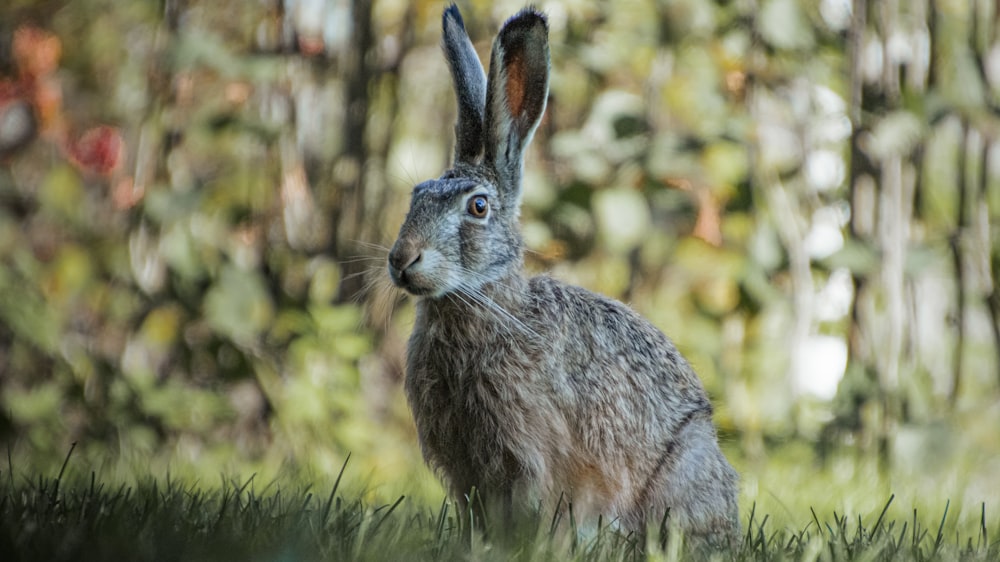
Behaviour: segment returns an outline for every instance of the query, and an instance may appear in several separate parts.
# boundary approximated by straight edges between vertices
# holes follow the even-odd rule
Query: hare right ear
[[[456,134],[455,163],[477,164],[481,159],[484,147],[483,138],[483,130],[486,90],[486,76],[477,54],[465,29],[463,20],[456,4],[451,4],[444,12],[442,17],[443,35],[443,46],[452,76],[458,107],[458,116],[455,128]]]
[[[486,136],[483,161],[494,168],[506,190],[506,197],[514,203],[519,202],[524,149],[530,141],[545,109],[548,92],[549,69],[548,24],[544,14],[530,7],[522,10],[509,19],[501,29],[494,43],[491,56],[485,115],[484,119]]]

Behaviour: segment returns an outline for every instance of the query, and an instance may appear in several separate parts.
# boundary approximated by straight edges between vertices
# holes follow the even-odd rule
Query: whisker
[[[415,186],[419,183],[416,179],[412,170],[406,169],[407,162],[400,160],[401,171],[404,175],[398,173],[392,172],[387,173],[387,177],[391,179],[399,182],[405,185]]]
[[[339,260],[338,259],[337,263],[342,264],[349,264],[365,262],[383,262],[386,260],[385,256],[357,256],[355,257]]]
[[[352,239],[350,242],[359,246],[380,251],[386,253],[390,252],[391,248],[374,242]]]
[[[392,312],[404,293],[396,288],[386,276],[379,276],[371,279],[366,285],[366,292],[374,293],[368,301],[368,305],[365,310],[373,325],[377,322],[382,328],[383,333],[389,331]]]
[[[498,313],[504,318],[508,320],[511,324],[523,331],[541,340],[540,335],[528,326],[521,320],[512,314],[502,306],[480,291],[475,292],[483,304],[489,309]]]
[[[475,313],[479,313],[481,309],[475,305],[479,301],[477,301],[461,287],[457,287],[456,290],[448,294],[451,298],[459,300],[466,306],[473,310]]]
[[[511,337],[516,335],[512,330],[505,318],[497,313],[493,308],[479,298],[469,288],[459,285],[451,292],[445,296],[459,301],[473,313],[480,317],[485,314],[494,321],[498,323]]]
[[[498,321],[510,334],[514,335],[512,327],[540,339],[540,335],[529,327],[520,319],[515,316],[481,290],[481,288],[466,281],[461,281],[457,289],[474,301],[482,306],[484,311],[491,313],[494,319]],[[483,283],[492,281],[480,273],[455,265],[451,271],[458,274],[460,278],[470,277]],[[463,302],[469,303],[463,299]]]
[[[358,273],[367,279],[367,281],[363,287],[366,291],[367,290],[379,284],[383,284],[392,288],[394,288],[383,266],[376,266]]]
[[[384,268],[380,265],[373,265],[359,271],[352,273],[343,276],[342,281],[354,279],[359,277],[366,278],[386,277]]]
[[[459,287],[457,297],[461,300],[471,309],[480,315],[487,314],[491,320],[495,322],[510,336],[516,336],[514,329],[517,327],[515,322],[510,321],[507,317],[477,295]]]
[[[342,277],[342,281],[352,280],[359,277],[365,277],[371,273],[370,271],[361,271],[346,275]]]

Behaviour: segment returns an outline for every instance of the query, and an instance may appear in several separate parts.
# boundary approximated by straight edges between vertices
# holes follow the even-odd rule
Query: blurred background
[[[411,187],[447,168],[453,144],[454,96],[439,42],[442,2],[394,0],[6,0],[0,8],[0,438],[16,475],[57,470],[75,442],[71,470],[115,480],[178,475],[210,482],[234,474],[305,479],[328,487],[349,454],[351,478],[375,496],[404,493],[436,506],[444,495],[420,457],[401,385],[413,303],[386,285],[383,259],[406,212]],[[918,504],[940,514],[947,499],[960,519],[1000,514],[1000,69],[1000,11],[987,0],[545,0],[538,5],[549,14],[553,74],[548,109],[527,158],[523,218],[529,268],[625,300],[671,336],[699,373],[715,403],[723,448],[743,474],[743,511],[755,505],[804,523],[808,506],[846,511],[879,509],[894,492],[902,515]],[[459,4],[483,60],[498,27],[522,2],[472,0]]]

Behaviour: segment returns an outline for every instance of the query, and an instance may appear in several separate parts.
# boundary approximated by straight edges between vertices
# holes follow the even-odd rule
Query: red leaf
[[[104,176],[110,176],[113,171],[119,167],[124,153],[124,143],[118,128],[102,125],[88,130],[77,140],[69,146],[69,153],[72,159],[81,169]]]

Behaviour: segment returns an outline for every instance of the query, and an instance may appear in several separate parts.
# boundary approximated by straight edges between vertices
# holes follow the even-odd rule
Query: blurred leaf
[[[717,141],[709,144],[701,155],[701,164],[712,191],[716,196],[728,199],[735,194],[735,186],[747,177],[749,162],[746,147],[736,143],[725,141]]]
[[[330,339],[329,343],[336,354],[343,359],[352,360],[358,359],[371,350],[369,339],[366,335],[358,333],[342,333]]]
[[[277,315],[273,323],[270,335],[276,340],[282,342],[290,340],[291,338],[309,333],[313,330],[314,326],[312,318],[305,312],[298,308],[281,310]]]
[[[317,258],[310,263],[309,268],[311,272],[312,278],[309,285],[309,297],[312,302],[321,303],[328,303],[333,301],[335,297],[341,281],[341,271],[339,266],[334,262],[324,258]]]
[[[696,177],[700,172],[699,168],[698,155],[691,147],[686,146],[683,138],[670,131],[661,131],[654,136],[648,150],[646,166],[651,174],[660,179],[676,177]]]
[[[765,306],[780,302],[784,299],[784,294],[773,284],[768,276],[768,272],[756,262],[750,261],[745,274],[742,279],[742,287],[753,301],[749,303],[752,308],[761,308]]]
[[[722,278],[712,278],[706,279],[695,287],[694,292],[700,306],[713,315],[720,316],[733,310],[739,302],[739,289],[733,277],[726,277]]]
[[[800,3],[796,0],[766,0],[763,5],[758,16],[759,31],[764,40],[777,49],[799,50],[806,50],[812,48],[814,41],[811,24],[802,11]]]
[[[4,408],[11,413],[13,418],[20,423],[27,424],[59,419],[59,414],[62,402],[62,390],[59,386],[52,384],[39,385],[32,389],[6,388],[2,396]]]
[[[945,251],[944,247],[936,247],[925,245],[916,245],[907,250],[905,268],[907,275],[917,276],[929,270],[934,271],[939,271],[954,266],[951,262],[951,257]]]
[[[179,192],[171,189],[153,189],[144,197],[144,210],[146,215],[161,224],[168,225],[180,219],[190,218],[191,214],[197,210],[203,198],[203,194],[198,191]]]
[[[237,343],[249,343],[265,329],[271,321],[274,313],[272,301],[263,280],[257,272],[241,270],[231,265],[224,265],[218,279],[205,296],[205,317],[213,327]]]
[[[584,286],[596,292],[608,295],[622,295],[629,286],[632,272],[628,256],[617,254],[608,254],[600,252],[593,252],[587,257],[577,263],[570,281],[576,284]]]
[[[870,245],[852,238],[847,238],[842,249],[823,261],[829,269],[846,268],[854,274],[859,275],[869,275],[877,270],[881,259]]]
[[[600,237],[610,251],[620,254],[630,251],[639,245],[645,236],[650,224],[650,212],[648,203],[642,193],[630,188],[615,188],[598,191],[594,196],[593,209]]]
[[[145,318],[140,329],[145,341],[158,348],[165,349],[172,345],[178,338],[181,321],[180,311],[174,305],[165,305],[152,310]]]
[[[263,81],[272,80],[281,75],[282,66],[280,58],[254,57],[242,57],[235,54],[222,40],[219,36],[201,29],[196,33],[183,33],[174,44],[174,65],[177,70],[197,69],[206,67],[215,71],[228,78],[242,78]]]
[[[873,129],[870,136],[865,139],[864,148],[875,159],[881,160],[891,156],[907,156],[922,138],[923,126],[914,114],[907,111],[896,111],[878,120]]]
[[[776,228],[770,224],[760,224],[747,241],[748,250],[752,261],[767,270],[772,271],[779,269],[785,257],[784,250]]]
[[[49,353],[54,353],[58,346],[60,334],[60,320],[55,312],[25,280],[17,277],[12,271],[5,267],[0,267],[0,320],[13,331],[16,336]]]
[[[79,174],[71,167],[67,165],[59,165],[47,173],[39,191],[39,200],[43,207],[53,213],[58,217],[64,218],[74,221],[80,219],[79,214],[84,197],[83,184]]]
[[[50,266],[43,288],[46,297],[55,303],[65,305],[68,300],[78,296],[91,281],[93,276],[93,266],[92,257],[82,248],[74,244],[67,244],[62,247]]]
[[[174,272],[186,279],[200,279],[205,273],[205,267],[212,264],[206,263],[205,252],[201,252],[198,244],[195,240],[190,231],[187,223],[178,222],[166,228],[159,241],[159,249],[162,257]]]
[[[692,237],[687,237],[678,244],[674,256],[674,262],[680,268],[697,279],[715,278],[734,279],[739,278],[745,268],[746,260],[745,256],[725,248],[711,245],[698,238]]]
[[[186,431],[203,431],[211,428],[233,414],[225,398],[214,393],[190,388],[176,381],[169,381],[164,384],[146,389],[142,395],[142,402],[145,412],[159,419],[170,429]]]
[[[677,66],[675,74],[662,88],[660,100],[674,120],[683,127],[684,132],[691,135],[701,142],[708,138],[719,137],[725,133],[730,122],[730,113],[720,87],[723,77],[722,72],[706,47],[692,46],[678,52]]]

